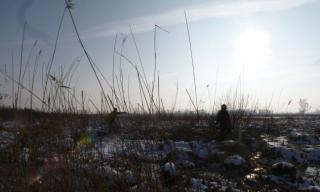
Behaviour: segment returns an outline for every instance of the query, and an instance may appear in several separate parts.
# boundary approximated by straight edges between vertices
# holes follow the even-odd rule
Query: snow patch
[[[242,165],[246,163],[245,159],[243,158],[239,155],[230,155],[232,156],[228,156],[225,160],[224,163],[228,165],[231,165],[238,166]]]
[[[307,148],[304,148],[303,151],[305,152],[306,156],[307,159],[311,161],[320,161],[320,147],[315,148],[311,147]]]
[[[165,172],[171,176],[174,177],[176,175],[176,171],[175,164],[171,162],[167,162],[163,167],[164,172]]]
[[[206,191],[208,188],[208,182],[203,180],[204,179],[191,178],[191,184],[192,188],[196,190],[197,191]]]

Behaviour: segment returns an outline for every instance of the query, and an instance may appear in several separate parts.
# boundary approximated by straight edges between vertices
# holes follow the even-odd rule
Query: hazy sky
[[[316,0],[201,0],[161,0],[156,1],[144,0],[75,0],[72,11],[81,36],[90,55],[111,83],[114,39],[117,33],[117,51],[120,52],[122,46],[123,54],[139,66],[139,60],[130,31],[131,24],[149,83],[153,81],[154,53],[154,24],[158,25],[170,33],[157,29],[157,63],[160,79],[160,94],[164,104],[168,108],[172,107],[178,86],[177,109],[192,109],[186,92],[187,88],[194,98],[192,69],[187,32],[184,16],[184,9],[188,16],[200,108],[208,109],[216,97],[216,105],[225,102],[226,96],[239,91],[240,87],[249,98],[251,103],[258,101],[260,108],[270,106],[271,110],[286,111],[297,111],[299,98],[306,98],[313,110],[320,109],[319,89],[320,73],[320,1]],[[48,63],[52,53],[59,22],[65,6],[64,0],[2,0],[0,10],[0,69],[12,75],[12,52],[14,57],[14,76],[17,80],[23,25],[27,22],[23,64],[25,65],[30,54],[30,63],[27,68],[24,83],[28,88],[31,82],[29,77],[34,65],[35,57],[41,48],[42,52],[39,62],[38,74],[36,78],[35,93],[41,96],[41,66]],[[51,73],[57,76],[61,70],[67,71],[72,62],[82,57],[71,84],[78,96],[83,89],[87,100],[91,99],[96,105],[100,106],[100,88],[77,40],[68,14],[65,14],[53,68]],[[130,85],[129,97],[133,105],[140,101],[136,72],[127,61],[122,59],[124,82],[127,91],[128,81]],[[1,93],[11,94],[11,82],[0,75]],[[116,54],[116,74],[119,80],[119,69],[120,57]],[[102,83],[106,91],[111,93],[105,82]],[[38,40],[36,47],[30,52],[35,40]],[[3,103],[12,103],[8,97]],[[293,104],[287,106],[291,99]],[[88,108],[92,106],[88,101]]]

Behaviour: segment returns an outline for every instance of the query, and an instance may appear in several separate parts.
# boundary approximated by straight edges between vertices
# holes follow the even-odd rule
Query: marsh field
[[[117,119],[117,128],[110,132],[105,125],[106,114],[95,115],[53,114],[25,111],[14,111],[10,109],[1,109],[1,157],[0,162],[1,184],[1,191],[297,191],[318,191],[320,179],[320,143],[319,139],[320,129],[320,117],[316,115],[254,115],[237,117],[233,131],[229,138],[223,141],[219,140],[212,120],[213,116],[201,115],[199,121],[194,115],[186,114],[140,115],[122,114]]]
[[[54,192],[75,191],[167,192],[175,191],[198,192],[224,191],[229,192],[252,191],[320,191],[320,121],[318,97],[319,45],[318,8],[319,2],[310,0],[212,1],[204,0],[200,3],[187,2],[183,5],[177,1],[152,2],[140,0],[123,4],[115,1],[98,1],[87,3],[80,0],[42,1],[24,0],[20,2],[4,1],[9,10],[0,10],[9,21],[4,22],[0,35],[0,191]],[[220,109],[226,106],[230,117],[230,133],[221,135],[222,124],[217,117]],[[18,22],[11,17],[13,12],[18,14]]]

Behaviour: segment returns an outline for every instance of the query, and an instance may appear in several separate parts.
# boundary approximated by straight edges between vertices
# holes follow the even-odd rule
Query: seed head
[[[73,9],[74,8],[74,4],[73,0],[66,0],[66,7],[69,9]]]

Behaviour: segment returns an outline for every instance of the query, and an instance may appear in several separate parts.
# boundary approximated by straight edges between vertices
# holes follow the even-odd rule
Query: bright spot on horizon
[[[242,67],[246,74],[251,77],[255,75],[266,67],[270,53],[269,40],[269,34],[264,31],[260,31],[252,29],[246,31],[239,36],[234,43],[234,49],[236,63]]]

